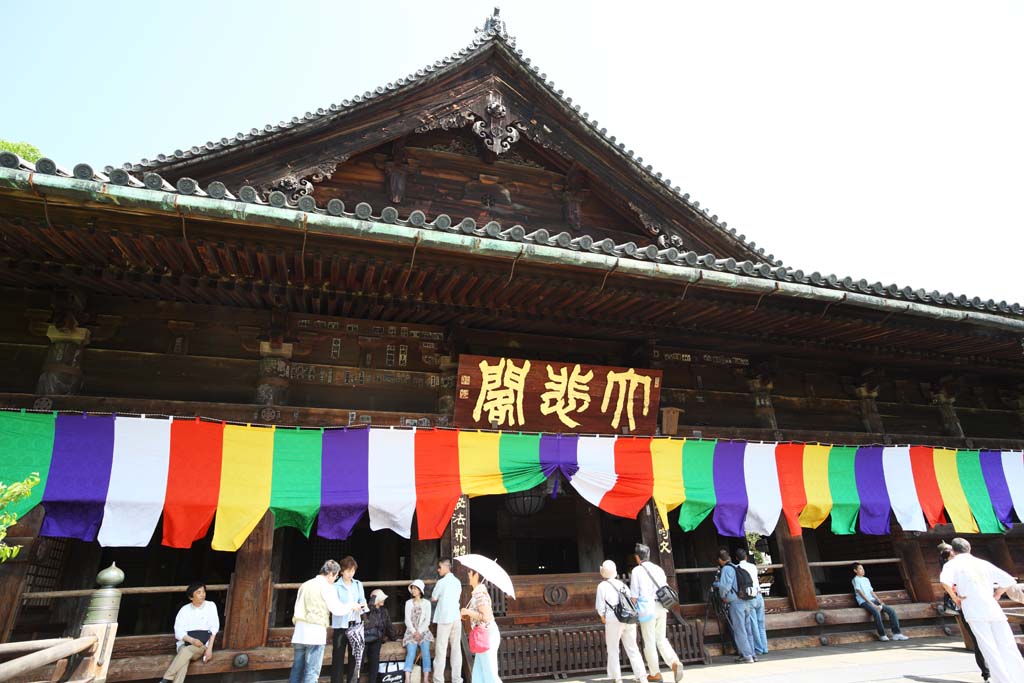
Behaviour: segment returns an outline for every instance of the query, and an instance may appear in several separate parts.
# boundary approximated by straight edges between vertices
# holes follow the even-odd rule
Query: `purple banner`
[[[717,502],[713,515],[713,519],[718,532],[725,536],[742,538],[745,534],[744,525],[748,507],[744,470],[744,452],[747,445],[743,442],[719,441],[715,446],[713,466],[713,480]]]
[[[862,533],[877,535],[885,535],[890,533],[891,503],[885,481],[883,461],[883,446],[865,446],[858,448],[854,465],[858,494],[861,502],[859,524]]]
[[[1001,451],[981,450],[980,455],[980,462],[984,478],[990,497],[993,509],[998,520],[1008,528],[1012,526],[1013,519],[1012,514],[1013,503],[1007,480],[1003,468]]]
[[[356,525],[368,509],[368,461],[369,429],[328,429],[323,432],[322,452],[321,506],[318,517],[317,535],[326,538],[341,540],[347,539]]]
[[[75,538],[88,542],[95,540],[102,521],[113,457],[115,422],[113,416],[59,415],[56,419],[54,442],[50,471],[42,501],[46,512],[39,535]]]

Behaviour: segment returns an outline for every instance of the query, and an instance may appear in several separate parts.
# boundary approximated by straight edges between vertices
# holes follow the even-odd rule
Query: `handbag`
[[[667,609],[670,609],[679,603],[678,596],[676,592],[671,587],[666,584],[658,587],[655,593],[655,597],[661,605]],[[651,573],[643,564],[640,565],[656,585],[657,583]]]
[[[478,624],[470,629],[469,640],[469,648],[471,653],[475,655],[487,652],[490,648],[490,638],[488,628],[483,624]]]
[[[187,632],[187,636],[198,640],[204,644],[204,645],[208,643],[212,634],[212,632],[208,630],[192,630]]]

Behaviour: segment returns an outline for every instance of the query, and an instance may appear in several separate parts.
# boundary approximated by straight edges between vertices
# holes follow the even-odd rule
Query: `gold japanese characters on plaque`
[[[654,434],[656,427],[662,377],[661,370],[601,366],[510,358],[461,355],[456,385],[455,425],[464,428],[493,428],[509,430],[596,433],[631,433]]]

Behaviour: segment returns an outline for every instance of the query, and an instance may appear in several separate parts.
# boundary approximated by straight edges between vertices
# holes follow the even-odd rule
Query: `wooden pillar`
[[[601,530],[600,512],[598,508],[590,504],[580,496],[574,495],[578,563],[580,572],[592,572],[597,571],[600,565],[605,559],[603,540]]]
[[[783,569],[792,606],[794,610],[818,610],[818,604],[815,588],[802,536],[792,535],[787,524],[784,519],[776,527],[776,536],[784,565]]]
[[[665,572],[668,585],[678,592],[673,554],[670,535],[669,531],[663,525],[652,500],[648,502],[640,512],[641,541],[651,549],[651,561],[659,565]]]
[[[452,558],[471,552],[470,525],[470,505],[468,496],[462,495],[457,502],[450,522],[442,537],[441,546],[441,556]],[[464,569],[459,566],[452,568],[457,570],[457,574],[464,583],[466,578]]]
[[[988,548],[992,563],[1004,570],[1013,575],[1017,574],[1016,568],[1006,540],[1004,536],[998,536],[988,541]]]
[[[917,538],[907,536],[897,524],[893,524],[891,538],[894,549],[898,557],[902,560],[901,571],[905,585],[913,601],[927,603],[935,600],[934,590],[931,577],[922,552],[921,545]]]
[[[223,648],[239,650],[251,649],[265,645],[266,640],[272,593],[271,580],[271,564],[274,534],[274,516],[268,511],[236,553],[235,569],[231,579],[225,610],[225,620]]]
[[[21,545],[22,549],[17,556],[0,565],[0,643],[8,642],[21,609],[22,603],[21,596],[25,589],[25,581],[29,567],[37,558],[40,545],[38,535],[44,516],[43,506],[36,507],[18,521],[18,523],[9,529],[6,541],[9,545]]]

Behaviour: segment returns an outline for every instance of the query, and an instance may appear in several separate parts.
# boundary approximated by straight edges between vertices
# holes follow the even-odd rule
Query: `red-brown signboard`
[[[504,430],[591,433],[632,433],[653,435],[656,429],[662,374],[659,370],[601,366],[508,358],[461,355],[456,386],[455,425],[462,428],[495,428]]]

